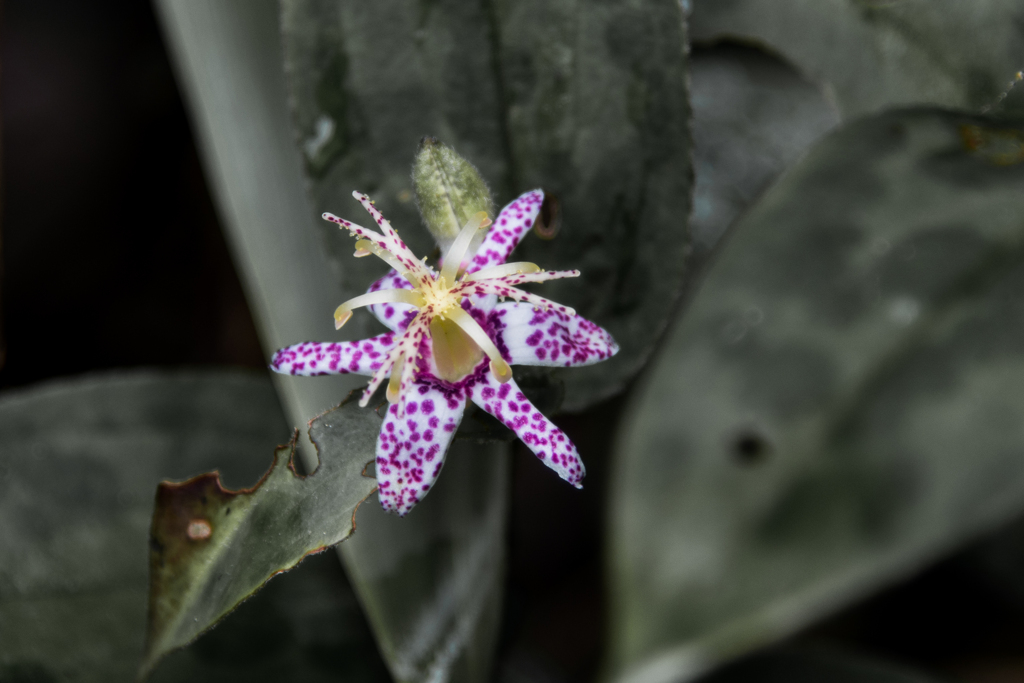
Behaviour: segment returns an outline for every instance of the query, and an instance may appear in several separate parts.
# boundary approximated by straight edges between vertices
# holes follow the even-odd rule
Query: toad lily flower
[[[451,243],[437,273],[411,252],[365,194],[353,193],[378,224],[381,232],[369,230],[325,212],[324,218],[340,225],[357,238],[355,257],[376,255],[394,268],[362,295],[343,303],[335,312],[336,329],[346,324],[355,308],[366,306],[391,331],[362,341],[299,344],[276,351],[270,368],[280,373],[305,376],[352,373],[372,376],[359,404],[365,406],[384,379],[390,377],[386,394],[390,403],[376,447],[376,470],[381,504],[386,510],[404,515],[427,494],[441,469],[446,452],[469,399],[508,426],[546,465],[579,489],[586,470],[572,441],[533,406],[513,380],[510,364],[566,367],[588,365],[607,359],[619,350],[608,332],[566,307],[516,288],[519,284],[579,276],[579,271],[543,271],[532,263],[504,263],[534,221],[544,197],[539,189],[521,195],[501,211],[493,225],[483,211],[470,219]]]

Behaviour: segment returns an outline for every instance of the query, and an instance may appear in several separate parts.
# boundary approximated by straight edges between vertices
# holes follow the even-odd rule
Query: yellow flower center
[[[423,310],[431,317],[430,330],[433,355],[440,379],[455,382],[473,372],[484,356],[483,350],[460,326],[449,318],[451,311],[457,308],[461,311],[463,296],[448,286],[443,276],[435,280],[431,278],[424,281],[418,289],[424,300]]]

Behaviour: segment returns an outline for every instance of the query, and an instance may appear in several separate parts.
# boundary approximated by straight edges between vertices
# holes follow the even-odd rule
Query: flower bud
[[[490,191],[477,169],[448,146],[431,137],[423,137],[413,165],[412,179],[418,206],[425,225],[441,248],[442,253],[446,253],[464,225],[479,212],[485,212],[490,219],[495,215]]]

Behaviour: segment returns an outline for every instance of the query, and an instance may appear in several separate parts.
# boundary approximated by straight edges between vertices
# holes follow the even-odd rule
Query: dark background
[[[6,362],[0,374],[0,387],[9,388],[53,377],[115,367],[220,364],[260,367],[263,362],[252,321],[230,260],[201,170],[189,125],[149,2],[26,1],[4,3],[2,47],[3,187],[3,272],[2,305]]]
[[[204,179],[188,120],[149,2],[21,1],[3,3],[0,90],[2,97],[2,281],[0,292],[4,357],[0,388],[11,389],[51,378],[113,368],[225,365],[262,369],[265,360]],[[622,399],[614,399],[578,416],[563,417],[559,422],[587,455],[588,488],[576,496],[523,450],[515,458],[510,571],[497,679],[508,681],[588,681],[597,675],[605,632],[601,535],[609,438]],[[841,648],[916,666],[943,676],[982,683],[1024,681],[1024,579],[990,570],[992,547],[1024,534],[1012,530],[966,551],[796,637],[794,643]],[[243,609],[227,621],[256,613]]]

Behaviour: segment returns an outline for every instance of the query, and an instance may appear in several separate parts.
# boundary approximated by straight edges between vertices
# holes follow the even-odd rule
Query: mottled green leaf
[[[695,0],[691,20],[694,41],[710,41],[726,38],[760,42],[781,53],[805,73],[831,89],[844,116],[851,116],[899,105],[928,104],[979,110],[992,106],[1024,67],[1024,7],[1016,0],[906,0],[895,2],[884,0]]]
[[[613,602],[613,669],[630,682],[678,680],[789,632],[922,564],[1024,508],[1024,281],[1024,128],[941,111],[913,110],[866,118],[826,138],[762,197],[736,225],[686,315],[676,323],[633,403],[617,448],[610,519]]]
[[[584,276],[544,285],[544,295],[575,307],[578,312],[606,327],[621,345],[620,355],[608,362],[560,373],[566,385],[565,408],[576,411],[616,392],[641,369],[667,324],[687,273],[693,272],[687,223],[691,206],[692,180],[686,74],[686,27],[678,1],[652,0],[582,3],[572,0],[493,0],[512,176],[516,189],[541,187],[559,202],[561,228],[553,240],[525,239],[516,256],[552,269],[580,268]]]
[[[352,396],[336,408],[315,419],[311,425],[321,457],[317,470],[305,476],[298,473],[293,462],[295,441],[276,450],[272,466],[252,490],[225,491],[216,472],[200,475],[181,483],[164,482],[158,487],[150,539],[150,606],[143,671],[148,671],[163,655],[194,640],[275,575],[293,567],[307,555],[321,551],[347,538],[354,529],[356,509],[377,487],[374,479],[364,475],[364,469],[372,462],[382,419],[373,410],[360,408]]]
[[[289,433],[272,386],[265,376],[238,372],[162,373],[147,371],[94,376],[5,393],[0,402],[0,680],[93,683],[127,683],[135,679],[145,635],[148,539],[155,487],[162,478],[181,478],[218,466],[227,485],[238,487],[254,483],[265,469],[274,445],[286,439]],[[170,657],[154,671],[153,681],[221,681],[226,671],[255,681],[338,680],[380,681],[382,669],[353,596],[335,562],[305,562],[302,568],[276,581],[208,637]],[[322,652],[354,652],[352,657],[327,659]]]
[[[318,469],[304,478],[293,470],[294,444],[278,449],[272,468],[251,491],[224,491],[215,472],[177,484],[160,484],[151,533],[150,618],[145,667],[151,666],[163,654],[196,638],[277,573],[295,566],[302,558],[346,539],[354,529],[357,508],[376,487],[376,481],[363,473],[373,460],[381,419],[375,410],[360,408],[354,397],[311,422],[310,436],[322,456]],[[417,509],[418,525],[384,513],[375,501],[359,519],[359,541],[346,560],[392,671],[399,680],[430,680],[438,677],[477,681],[487,676],[501,595],[504,557],[503,527],[506,512],[507,464],[499,447],[463,442],[451,448],[441,484]]]
[[[475,3],[421,3],[414,0],[382,0],[371,3],[351,3],[334,0],[282,0],[281,17],[285,71],[297,137],[305,161],[316,224],[345,296],[356,296],[387,271],[387,265],[375,258],[353,259],[352,237],[318,217],[325,210],[364,224],[370,219],[351,195],[354,189],[369,194],[416,255],[427,256],[436,248],[417,211],[411,173],[420,140],[427,135],[436,137],[474,165],[500,200],[509,196],[508,162],[503,150],[502,118],[493,60],[489,19],[482,6]],[[353,327],[352,338],[364,337],[380,328],[370,315],[355,316],[345,328]]]
[[[556,2],[421,3],[407,0],[349,4],[335,0],[284,0],[282,16],[286,67],[296,126],[309,177],[315,213],[328,211],[357,220],[362,211],[349,195],[354,188],[369,193],[418,254],[428,254],[434,249],[416,214],[409,174],[411,158],[422,135],[434,135],[475,165],[493,189],[499,206],[526,190],[541,186],[551,197],[548,220],[561,226],[553,240],[528,236],[516,255],[551,269],[581,268],[582,278],[545,283],[543,295],[573,307],[610,330],[623,349],[614,361],[563,373],[568,409],[580,409],[621,389],[646,360],[679,295],[687,262],[687,225],[691,193],[684,24],[681,9],[675,0],[612,1],[584,8],[571,0]],[[347,295],[360,293],[387,267],[370,259],[353,262],[351,238],[325,222],[320,228]],[[372,329],[364,317],[357,335]]]

